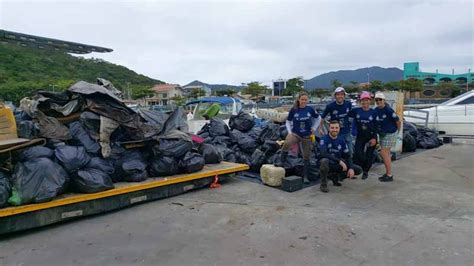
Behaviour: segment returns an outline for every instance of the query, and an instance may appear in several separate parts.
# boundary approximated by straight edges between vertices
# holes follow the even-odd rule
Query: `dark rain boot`
[[[305,184],[309,184],[310,182],[308,178],[309,161],[310,160],[304,160],[303,177],[303,183]]]
[[[280,161],[275,164],[275,166],[280,167],[284,167],[285,162],[287,161],[288,153],[289,152],[283,152],[282,150],[280,157]]]

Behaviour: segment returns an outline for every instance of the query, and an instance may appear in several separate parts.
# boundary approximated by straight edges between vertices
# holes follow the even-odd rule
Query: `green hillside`
[[[98,77],[104,78],[111,81],[118,89],[123,89],[129,87],[132,91],[132,95],[136,98],[148,93],[147,89],[153,85],[162,82],[137,73],[123,66],[118,65],[99,59],[87,59],[56,51],[35,49],[4,44],[0,44],[0,99],[8,100],[17,102],[22,98],[30,95],[37,90],[64,90],[77,81],[82,80],[94,83]]]

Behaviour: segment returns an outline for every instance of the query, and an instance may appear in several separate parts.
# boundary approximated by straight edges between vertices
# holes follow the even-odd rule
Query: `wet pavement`
[[[394,162],[395,181],[391,183],[381,183],[376,179],[383,171],[383,166],[379,165],[374,168],[368,180],[345,180],[342,187],[329,186],[330,194],[322,194],[316,186],[289,193],[261,185],[232,178],[219,189],[204,189],[167,199],[143,204],[131,208],[11,235],[0,240],[0,265],[364,265],[474,265],[474,141],[455,139],[454,143],[439,148],[418,153]]]

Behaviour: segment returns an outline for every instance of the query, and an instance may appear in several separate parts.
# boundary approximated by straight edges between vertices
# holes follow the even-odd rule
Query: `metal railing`
[[[429,126],[428,125],[429,117],[429,111],[416,109],[405,108],[404,118],[405,117],[421,120],[425,127]],[[418,124],[417,122],[416,124]]]

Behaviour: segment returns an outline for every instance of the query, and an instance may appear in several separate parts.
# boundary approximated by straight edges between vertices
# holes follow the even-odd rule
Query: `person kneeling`
[[[342,185],[338,182],[346,177],[351,178],[362,173],[361,167],[352,163],[352,159],[348,147],[343,139],[339,135],[340,128],[339,121],[331,121],[329,125],[329,131],[328,135],[323,136],[320,142],[320,146],[321,158],[319,162],[320,166],[320,173],[321,181],[320,190],[325,193],[329,192],[327,185],[328,174],[333,174],[333,182],[334,186],[340,186]]]

